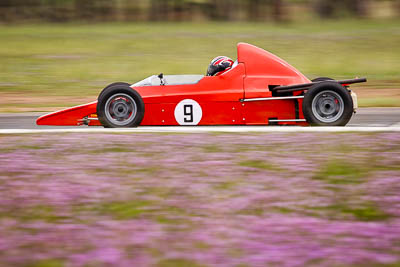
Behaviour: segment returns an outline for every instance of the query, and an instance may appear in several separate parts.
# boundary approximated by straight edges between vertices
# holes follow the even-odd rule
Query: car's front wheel
[[[353,113],[353,102],[350,94],[346,88],[335,82],[329,81],[325,81],[314,85],[305,94],[302,107],[304,116],[309,124],[319,126],[343,126],[347,124]]]
[[[135,127],[140,124],[144,116],[144,104],[140,94],[127,85],[121,84],[115,84],[117,85],[110,86],[104,89],[100,94],[98,98],[97,111],[98,118],[102,125],[107,128],[126,127]]]

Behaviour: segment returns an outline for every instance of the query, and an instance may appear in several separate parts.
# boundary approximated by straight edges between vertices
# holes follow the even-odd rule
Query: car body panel
[[[36,122],[37,125],[44,125],[65,126],[71,126],[82,125],[82,119],[85,117],[91,116],[92,114],[96,114],[97,102],[98,101],[94,101],[89,103],[69,108],[51,113],[42,116],[37,119]],[[97,121],[93,121],[91,125],[101,125]]]
[[[245,98],[253,98],[268,97],[272,96],[270,91],[268,89],[269,86],[278,85],[286,85],[308,83],[311,81],[307,78],[287,62],[271,53],[262,49],[252,45],[244,43],[240,43],[237,45],[238,57],[238,63],[244,63],[246,68],[246,75],[244,82]]]
[[[240,122],[242,117],[241,110],[241,103],[237,101],[233,102],[234,101],[229,102],[225,101],[219,102],[212,102],[208,101],[206,102],[198,102],[201,107],[203,112],[201,121],[196,125],[214,125],[229,124],[231,125],[244,124]],[[146,108],[145,113],[143,120],[140,125],[144,126],[157,125],[179,125],[174,115],[176,103],[162,103],[160,104],[146,104]]]
[[[246,125],[259,125],[272,124],[268,121],[271,119],[280,120],[305,120],[302,111],[302,99],[291,99],[289,100],[284,100],[262,101],[246,102],[243,108],[243,118],[245,119]],[[286,121],[278,124],[293,125],[300,125],[305,126],[309,124],[304,121]],[[296,106],[298,110],[296,113],[296,108]],[[297,112],[298,116],[296,117]]]

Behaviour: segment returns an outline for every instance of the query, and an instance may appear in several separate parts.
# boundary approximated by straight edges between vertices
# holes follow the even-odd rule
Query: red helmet
[[[231,69],[232,65],[233,65],[234,61],[228,57],[224,56],[217,56],[219,57],[215,57],[211,62],[207,70],[207,76],[217,76],[221,75]]]

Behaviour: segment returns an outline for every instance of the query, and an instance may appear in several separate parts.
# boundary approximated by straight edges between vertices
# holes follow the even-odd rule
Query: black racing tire
[[[320,82],[325,81],[334,80],[334,79],[327,77],[320,77],[316,78],[310,81],[315,82]]]
[[[130,84],[125,82],[115,82],[113,83],[112,83],[106,86],[101,92],[98,97],[99,98],[100,98],[103,92],[108,88],[112,86],[130,86]]]
[[[99,95],[97,106],[97,115],[100,122],[105,128],[133,127],[137,127],[143,119],[144,115],[144,103],[142,98],[138,92],[130,87],[129,85],[121,83],[117,83],[106,87]]]
[[[314,85],[305,94],[302,106],[304,116],[307,122],[314,126],[345,126],[351,118],[353,113],[353,100],[348,90],[337,82],[329,81],[325,81]]]

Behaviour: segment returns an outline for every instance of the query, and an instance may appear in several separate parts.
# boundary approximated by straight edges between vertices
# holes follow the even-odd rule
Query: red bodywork
[[[202,109],[202,117],[198,125],[268,125],[270,119],[280,120],[278,124],[309,125],[304,119],[302,108],[302,99],[275,99],[271,101],[258,101],[244,102],[243,99],[266,98],[275,98],[270,90],[271,87],[297,84],[310,83],[310,80],[289,64],[271,53],[252,45],[240,42],[237,46],[238,58],[238,65],[234,68],[220,76],[205,76],[197,84],[167,85],[132,87],[142,96],[145,106],[145,115],[140,125],[179,125],[175,118],[174,113],[175,108],[179,102],[185,99],[192,99],[199,103]],[[96,118],[96,111],[97,101],[90,103],[70,108],[45,115],[36,120],[38,125],[81,125],[85,123],[91,126],[101,125]],[[299,95],[303,92],[295,92],[294,96]]]

